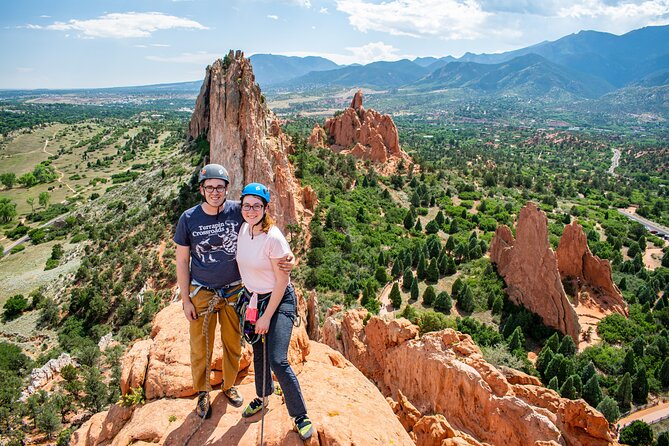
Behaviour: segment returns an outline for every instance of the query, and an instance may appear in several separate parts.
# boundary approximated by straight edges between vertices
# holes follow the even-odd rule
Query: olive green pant
[[[234,309],[238,294],[234,294],[227,300],[223,300],[216,306],[217,312],[208,313],[208,358],[207,354],[207,341],[203,332],[207,309],[210,301],[215,295],[211,290],[201,288],[191,300],[199,317],[190,323],[190,345],[191,367],[193,382],[193,386],[196,391],[212,391],[210,377],[206,376],[208,360],[211,364],[217,321],[220,325],[220,331],[223,348],[223,356],[222,360],[223,376],[222,390],[226,390],[234,385],[238,372],[241,355],[241,333],[239,325],[239,319]],[[192,285],[191,291],[196,288]]]

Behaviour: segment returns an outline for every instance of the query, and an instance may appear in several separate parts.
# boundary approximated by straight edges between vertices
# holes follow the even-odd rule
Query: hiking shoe
[[[242,414],[242,417],[248,417],[252,416],[260,411],[263,407],[263,400],[257,397],[250,402],[244,410]]]
[[[198,417],[208,419],[211,415],[211,408],[209,396],[209,393],[205,391],[200,391],[198,394],[198,399],[195,411]]]
[[[294,423],[295,429],[302,440],[306,440],[312,436],[313,432],[313,427],[312,423],[306,414],[299,417],[294,418]]]
[[[231,405],[235,407],[241,407],[243,403],[243,399],[241,395],[240,395],[235,387],[231,387],[228,389],[223,391],[223,393],[227,398]]]

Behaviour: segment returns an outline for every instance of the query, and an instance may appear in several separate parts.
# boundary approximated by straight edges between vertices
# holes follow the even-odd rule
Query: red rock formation
[[[578,344],[580,328],[577,314],[566,296],[558,269],[557,260],[548,240],[547,217],[532,203],[528,203],[519,213],[516,228],[516,240],[513,236],[510,229],[503,225],[497,228],[490,249],[490,260],[497,265],[498,273],[503,276],[507,286],[506,291],[509,297],[514,303],[522,305],[542,318],[544,324],[572,337]]]
[[[325,143],[327,136],[324,129],[320,127],[320,126],[317,122],[312,130],[312,131],[308,140],[308,144],[314,147],[325,147]]]
[[[122,446],[137,444],[183,445],[190,434],[194,432],[189,445],[213,444],[249,446],[258,444],[260,433],[259,415],[248,419],[240,417],[243,409],[230,406],[218,390],[211,393],[213,417],[199,426],[200,421],[194,414],[195,398],[152,398],[192,394],[190,374],[183,376],[182,372],[189,359],[188,349],[181,348],[188,338],[185,319],[178,304],[173,304],[160,312],[156,319],[152,336],[145,386],[148,403],[134,408],[122,408],[115,405],[110,410],[95,415],[73,434],[70,445],[75,446],[106,444]],[[316,431],[308,445],[361,445],[390,444],[411,446],[413,443],[378,390],[362,374],[337,352],[322,344],[307,341],[303,323],[294,333],[288,358],[298,375],[305,400]],[[264,444],[268,446],[284,446],[302,444],[296,433],[292,432],[292,422],[280,397],[273,394],[270,399],[270,409],[265,418]],[[138,354],[130,353],[124,358],[124,377],[140,375],[126,372],[127,368],[135,370],[133,357],[144,363],[145,344],[137,349]],[[255,395],[252,373],[239,384],[240,392],[248,403]],[[161,392],[153,388],[161,385],[165,387]],[[361,424],[365,429],[350,429]],[[175,374],[170,371],[171,366],[178,370]],[[221,352],[220,344],[213,352]],[[132,387],[126,381],[124,388]]]
[[[316,341],[320,341],[320,321],[318,303],[318,299],[315,290],[309,291],[309,296],[307,302],[307,331],[310,339]]]
[[[554,391],[530,384],[513,384],[507,380],[504,374],[485,361],[479,349],[468,336],[449,329],[417,337],[418,328],[403,319],[388,321],[373,317],[363,326],[366,310],[353,310],[346,313],[340,323],[332,316],[325,322],[323,339],[340,339],[343,354],[350,360],[388,396],[392,396],[399,402],[393,405],[393,409],[418,446],[439,444],[544,445],[602,446],[616,444],[605,418],[582,400],[573,401],[562,398]],[[447,439],[448,443],[437,441]]]
[[[556,253],[560,275],[565,280],[570,280],[574,282],[576,290],[587,290],[588,294],[604,313],[616,312],[628,316],[628,307],[620,291],[613,282],[610,262],[593,255],[588,247],[586,236],[579,222],[575,221],[566,226],[560,239]]]
[[[390,115],[383,115],[372,109],[365,110],[362,104],[362,91],[358,91],[354,96],[350,107],[344,110],[342,114],[326,120],[324,128],[329,136],[330,147],[334,150],[350,154],[357,158],[374,162],[377,169],[384,173],[389,173],[395,171],[400,160],[410,163],[411,159],[400,147],[397,129]],[[325,134],[318,124],[315,125],[308,143],[317,147],[324,138]]]
[[[303,193],[293,174],[286,154],[291,150],[291,141],[281,130],[275,117],[268,109],[254,77],[250,61],[244,57],[242,51],[230,52],[224,60],[219,59],[208,67],[189,126],[189,133],[192,138],[205,134],[210,144],[210,162],[219,163],[228,168],[231,178],[229,197],[237,200],[244,184],[257,181],[267,185],[270,190],[273,202],[271,211],[279,227],[285,231],[286,225],[292,223],[307,225],[312,212],[304,213]]]

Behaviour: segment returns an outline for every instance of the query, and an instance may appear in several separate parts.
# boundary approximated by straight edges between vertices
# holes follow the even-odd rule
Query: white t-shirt
[[[262,294],[272,292],[276,280],[270,259],[280,258],[292,253],[287,241],[277,226],[271,226],[267,234],[263,232],[251,238],[248,223],[244,222],[239,230],[236,258],[243,283],[248,290]]]

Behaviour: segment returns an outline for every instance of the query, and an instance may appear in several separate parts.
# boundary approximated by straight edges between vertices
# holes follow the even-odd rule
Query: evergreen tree
[[[460,294],[464,286],[464,282],[463,281],[459,276],[454,282],[452,286],[452,290],[451,292],[452,298],[457,299],[459,299]]]
[[[646,344],[643,338],[644,337],[638,336],[632,342],[631,347],[634,352],[635,356],[638,358],[643,358],[644,354],[645,346]]]
[[[549,337],[544,346],[544,348],[549,347],[554,353],[558,352],[560,341],[560,340],[559,336],[557,332],[554,333]]]
[[[402,287],[405,291],[409,291],[411,288],[412,284],[414,280],[414,277],[410,267],[407,267],[404,271],[402,283]]]
[[[414,277],[411,287],[410,292],[411,300],[417,300],[419,293],[418,284],[418,280]]]
[[[456,218],[452,218],[454,219],[451,221],[450,227],[448,233],[450,234],[454,234],[458,232],[459,230],[459,226]]]
[[[560,388],[560,392],[559,392],[562,397],[567,398],[573,400],[578,398],[578,397],[574,383],[574,375],[567,377],[567,378]]]
[[[592,361],[590,360],[583,369],[581,373],[581,378],[583,382],[587,383],[591,378],[597,374],[594,365]],[[595,408],[596,404],[590,404]]]
[[[555,375],[549,382],[547,388],[548,388],[555,391],[559,393],[559,384],[558,379]]]
[[[94,412],[99,412],[103,409],[107,399],[107,389],[103,382],[102,382],[99,370],[95,368],[90,368],[87,373],[84,385],[85,395],[83,399],[84,406]]]
[[[436,221],[432,220],[426,224],[425,228],[425,232],[428,234],[435,234],[439,232],[440,227]]]
[[[630,409],[632,398],[632,383],[631,376],[629,372],[625,372],[624,376],[620,380],[617,391],[616,398],[620,407],[624,412]]]
[[[599,382],[599,377],[595,374],[587,381],[583,387],[582,397],[593,407],[597,407],[602,400],[603,396]]]
[[[542,378],[544,378],[546,369],[549,364],[553,358],[554,354],[550,347],[544,346],[539,354],[535,364],[535,367],[540,374]]]
[[[648,380],[645,366],[642,362],[638,367],[638,369],[633,381],[632,387],[633,401],[637,404],[641,405],[647,403],[647,399],[649,390]]]
[[[36,418],[36,422],[38,429],[46,434],[48,439],[50,440],[55,432],[61,428],[60,416],[51,404],[45,404],[41,409]]]
[[[439,270],[437,264],[437,259],[433,257],[430,261],[426,274],[426,278],[428,282],[435,283],[439,280]]]
[[[654,435],[650,426],[642,420],[636,420],[621,429],[619,439],[620,443],[632,446],[653,446]]]
[[[353,248],[352,240],[349,234],[347,234],[341,246],[341,248],[342,252],[347,253],[351,253]]]
[[[452,301],[450,295],[445,291],[441,291],[437,296],[434,303],[434,309],[449,314],[452,308]]]
[[[562,339],[558,348],[558,353],[562,353],[566,357],[573,357],[575,354],[577,349],[575,344],[571,336],[565,335]]]
[[[418,313],[416,309],[411,305],[407,303],[406,305],[400,314],[400,317],[406,318],[406,319],[415,324],[418,322]]]
[[[665,388],[669,387],[669,358],[665,358],[660,368],[659,373],[659,377],[658,377],[663,387]]]
[[[445,249],[449,252],[452,252],[455,247],[455,238],[451,236],[449,236],[447,240],[445,245]]]
[[[399,287],[398,282],[394,282],[393,286],[389,295],[389,298],[393,307],[393,308],[398,309],[400,308],[402,302],[401,295]]]
[[[407,211],[403,223],[405,229],[410,230],[414,225],[415,224],[413,214],[409,211]]]
[[[465,285],[463,290],[461,291],[461,295],[458,299],[458,304],[459,308],[466,312],[470,313],[474,311],[475,305],[473,293],[469,286]]]
[[[425,290],[423,294],[423,305],[427,307],[429,307],[433,305],[436,298],[436,293],[434,287],[430,285]]]
[[[382,285],[384,285],[387,283],[388,279],[387,273],[385,267],[381,266],[378,266],[375,271],[375,275],[374,276],[377,281]]]
[[[418,280],[424,280],[426,277],[427,267],[427,263],[425,258],[422,252],[421,252],[419,256],[419,260],[417,268],[417,273],[416,275]]]
[[[441,276],[442,275],[446,275],[446,274],[448,270],[448,256],[442,253],[439,257],[438,260],[438,270]]]
[[[626,354],[623,362],[622,369],[623,374],[626,372],[632,375],[636,373],[636,358],[633,350],[629,349]]]
[[[396,279],[400,277],[401,276],[404,269],[401,260],[397,259],[396,259],[391,270],[391,274],[394,279]]]
[[[446,256],[447,262],[447,267],[445,275],[449,276],[455,274],[457,267],[456,269],[456,264],[454,258],[450,256]]]
[[[422,232],[422,225],[420,219],[418,219],[417,218],[416,223],[414,227],[414,230],[418,232]]]
[[[493,303],[491,311],[493,315],[496,315],[501,314],[503,307],[503,298],[500,296],[496,296],[494,300],[493,299]]]
[[[602,399],[602,401],[597,405],[596,409],[601,413],[602,413],[609,423],[612,424],[616,422],[620,417],[620,413],[619,408],[615,400],[608,396],[607,396]]]
[[[518,350],[524,351],[525,345],[525,336],[520,326],[517,326],[510,336],[507,340],[508,347],[509,351],[514,352]]]
[[[665,430],[665,432],[660,433],[657,439],[657,446],[669,446],[669,432]]]
[[[440,228],[444,225],[445,219],[444,215],[442,211],[443,210],[439,210],[435,218],[436,223],[438,224]]]

